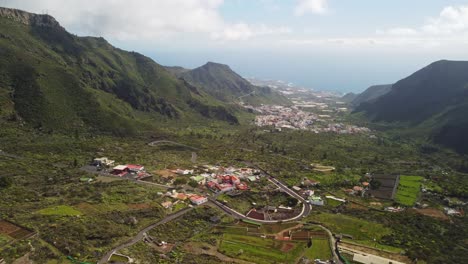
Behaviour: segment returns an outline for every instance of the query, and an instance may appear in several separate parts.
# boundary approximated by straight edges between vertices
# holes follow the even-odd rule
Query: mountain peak
[[[61,28],[61,27],[57,20],[53,17],[47,14],[35,14],[27,12],[22,10],[9,8],[0,7],[0,17],[3,17],[15,20],[17,22],[27,25],[33,26],[50,27]]]
[[[208,61],[205,65],[201,66],[201,68],[222,68],[226,69],[231,70],[231,69],[228,65],[215,62]]]

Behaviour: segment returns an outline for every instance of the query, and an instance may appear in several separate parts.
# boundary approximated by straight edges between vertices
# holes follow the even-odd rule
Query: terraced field
[[[306,242],[281,241],[258,237],[233,234],[224,234],[218,250],[227,256],[250,261],[261,264],[262,263],[288,263],[299,258],[306,246]]]
[[[396,201],[401,204],[409,207],[413,206],[416,202],[418,198],[420,193],[421,183],[423,179],[423,177],[419,176],[401,176],[399,186],[396,195]]]

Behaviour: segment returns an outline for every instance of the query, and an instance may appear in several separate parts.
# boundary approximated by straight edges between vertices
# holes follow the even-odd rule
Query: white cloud
[[[468,41],[468,6],[447,6],[441,11],[438,16],[430,18],[425,21],[418,27],[409,27],[403,26],[391,28],[383,30],[377,30],[374,35],[337,38],[324,38],[318,37],[314,38],[292,39],[282,41],[282,43],[297,45],[305,45],[318,46],[331,45],[355,47],[390,47],[408,50],[414,50],[419,48],[426,49],[439,49],[443,47],[447,49],[454,47],[458,49],[465,46]]]
[[[437,17],[429,18],[421,27],[402,27],[392,28],[385,30],[378,30],[377,33],[381,35],[408,37],[412,36],[423,39],[428,38],[448,37],[457,38],[466,38],[468,35],[468,6],[446,6]]]
[[[226,41],[237,40],[247,40],[255,36],[276,35],[291,33],[291,29],[284,27],[270,27],[263,24],[259,25],[250,25],[243,23],[236,23],[238,24],[229,25],[225,27],[222,31],[213,32],[211,35],[212,38],[216,40]]]
[[[461,32],[466,33],[468,29],[468,6],[460,6],[456,7],[452,6],[449,6],[444,8],[441,12],[438,17],[429,19],[429,21],[422,27],[422,31],[426,33],[433,34],[452,34]]]
[[[5,0],[1,3],[8,7],[20,8],[30,12],[41,13],[46,11],[53,16],[66,28],[80,35],[102,36],[115,39],[126,40],[156,41],[161,39],[188,34],[198,34],[198,37],[212,37],[218,40],[246,40],[261,35],[281,33],[277,29],[240,23],[230,23],[224,20],[219,11],[219,7],[223,4],[223,0],[131,0],[70,0],[66,1],[60,0]]]
[[[296,16],[302,16],[308,13],[317,14],[323,14],[327,12],[328,8],[328,0],[298,0],[294,11]]]

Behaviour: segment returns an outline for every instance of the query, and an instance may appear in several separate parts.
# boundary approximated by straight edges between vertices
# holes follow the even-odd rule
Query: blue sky
[[[90,0],[2,0],[0,4],[38,13],[46,12],[57,18],[61,24],[71,32],[80,35],[103,36],[116,46],[124,49],[138,51],[165,65],[177,65],[193,68],[210,61],[228,64],[242,76],[269,79],[279,79],[318,90],[353,91],[358,92],[374,84],[391,83],[407,76],[425,65],[440,59],[466,60],[468,55],[468,2],[444,0],[394,0],[390,1],[352,0],[174,0],[102,0],[98,1]]]

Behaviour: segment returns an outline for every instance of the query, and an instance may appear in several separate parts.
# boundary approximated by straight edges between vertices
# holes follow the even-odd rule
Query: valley
[[[332,92],[316,91],[275,80],[245,79],[225,64],[210,62],[193,69],[163,66],[140,54],[115,48],[103,38],[79,37],[68,33],[53,17],[0,7],[0,231],[0,263],[315,263],[319,264],[342,263],[464,263],[467,253],[468,161],[465,150],[466,136],[463,132],[466,83],[464,72],[465,63],[444,61],[438,62],[392,85],[373,86],[363,93],[344,96]],[[428,88],[438,106],[428,110],[423,107],[429,100],[416,94]],[[442,86],[450,91],[438,98]],[[443,85],[431,78],[448,81]]]

